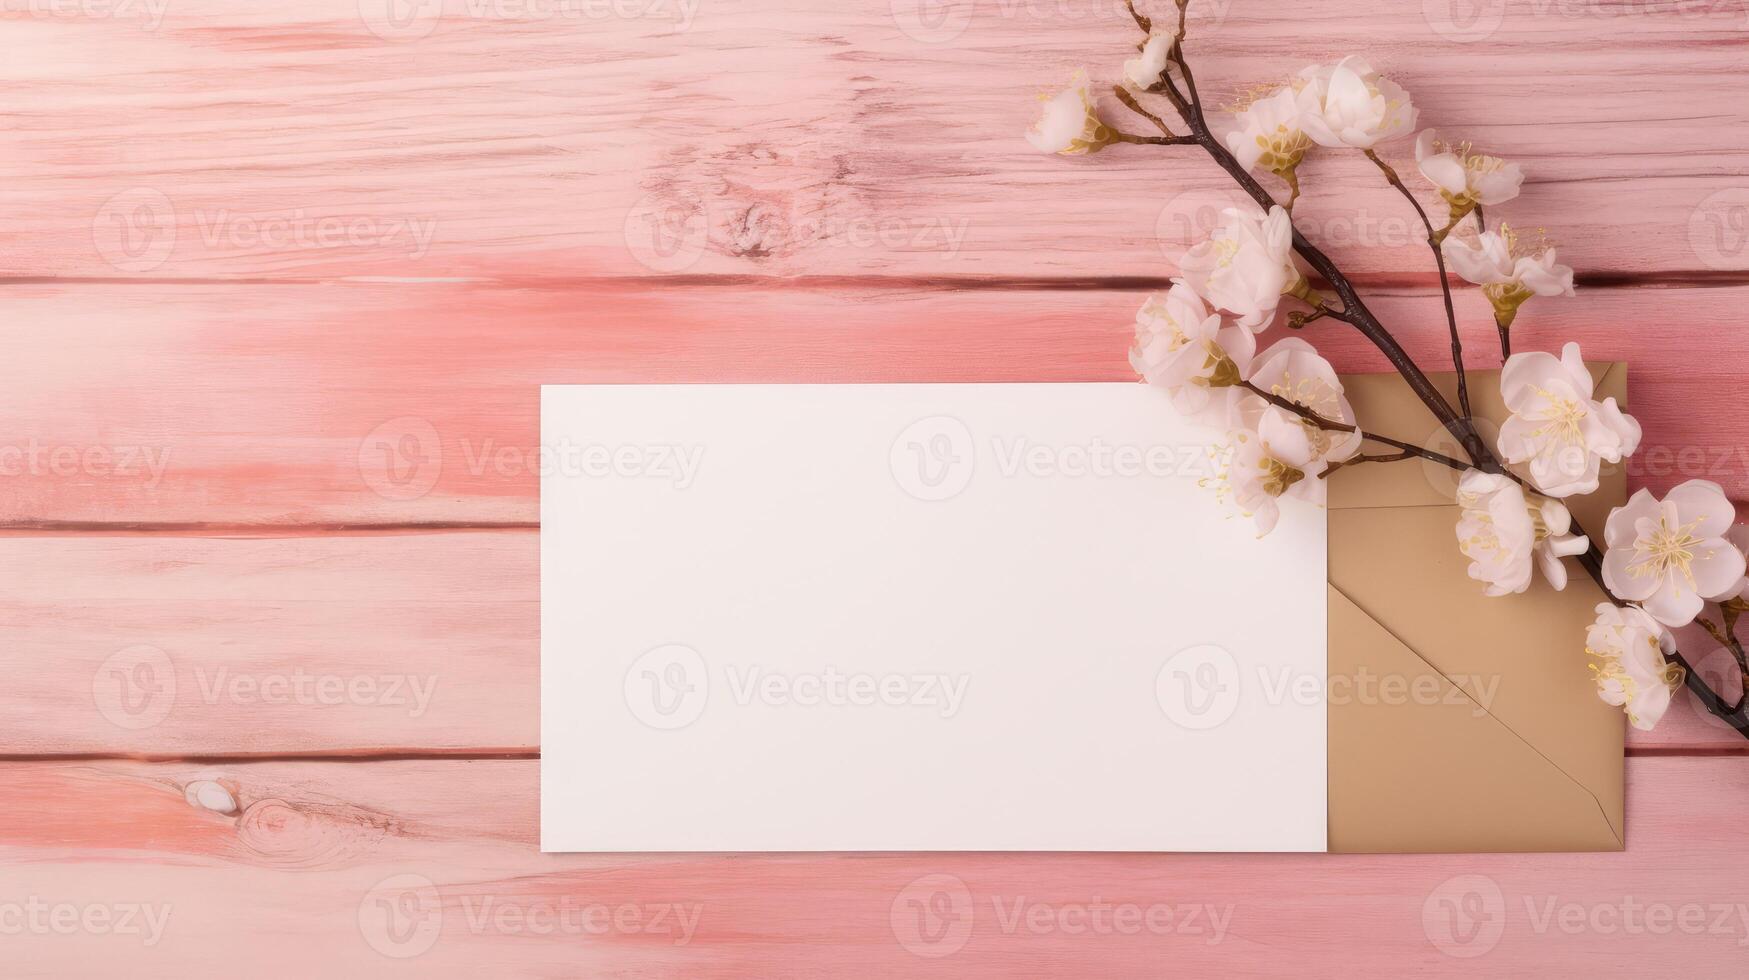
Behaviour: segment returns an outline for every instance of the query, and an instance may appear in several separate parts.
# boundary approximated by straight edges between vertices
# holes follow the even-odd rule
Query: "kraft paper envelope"
[[[1491,598],[1470,578],[1455,539],[1455,469],[1419,461],[1355,466],[1333,474],[1329,505],[1329,849],[1334,852],[1614,851],[1623,848],[1623,714],[1597,699],[1587,668],[1583,636],[1604,593],[1572,560],[1567,590],[1557,593],[1539,577],[1525,595]],[[1345,377],[1349,399],[1367,429],[1454,455],[1462,454],[1401,378],[1394,374]],[[1566,501],[1587,533],[1600,536],[1608,510],[1625,499],[1625,468],[1606,465],[1598,492]],[[1482,435],[1492,444],[1504,411],[1496,372],[1470,372],[1469,391]],[[1626,366],[1617,363],[1592,365],[1599,400],[1612,396],[1625,406]],[[1455,406],[1455,377],[1447,374],[1434,379]],[[1395,690],[1364,687],[1367,677],[1394,679]]]

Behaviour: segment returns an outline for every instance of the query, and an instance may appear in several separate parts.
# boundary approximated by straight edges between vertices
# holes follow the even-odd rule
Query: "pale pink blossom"
[[[1608,545],[1602,566],[1605,585],[1619,598],[1640,604],[1653,618],[1674,629],[1691,623],[1709,600],[1722,600],[1740,593],[1745,573],[1745,557],[1726,537],[1735,519],[1735,508],[1718,484],[1703,480],[1690,480],[1671,489],[1661,502],[1645,489],[1638,490],[1624,506],[1613,509],[1606,522],[1605,537]]]
[[[1634,418],[1622,412],[1612,397],[1600,402],[1593,399],[1594,381],[1583,361],[1578,344],[1567,343],[1559,359],[1543,351],[1512,354],[1502,370],[1500,381],[1504,401],[1511,414],[1501,429],[1497,444],[1504,459],[1511,464],[1528,463],[1531,482],[1543,493],[1559,497],[1596,491],[1602,462],[1617,463],[1637,449],[1642,430]]]
[[[1676,649],[1674,638],[1662,624],[1643,609],[1633,606],[1619,607],[1607,602],[1596,606],[1597,618],[1587,631],[1586,647],[1600,698],[1608,704],[1623,707],[1633,727],[1643,730],[1651,730],[1665,713],[1684,677],[1680,667],[1666,660]]]

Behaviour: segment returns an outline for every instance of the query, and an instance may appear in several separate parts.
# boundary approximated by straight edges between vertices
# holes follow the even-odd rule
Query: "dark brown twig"
[[[1419,216],[1427,233],[1427,241],[1436,261],[1438,274],[1451,341],[1452,358],[1457,377],[1459,408],[1465,420],[1473,418],[1467,388],[1467,380],[1455,310],[1442,249],[1443,236],[1435,231],[1425,210],[1392,167],[1369,147],[1364,153],[1381,171],[1389,183],[1405,197]]]
[[[1440,463],[1461,471],[1471,469],[1469,464],[1419,446],[1389,437],[1360,430],[1357,426],[1324,416],[1304,405],[1264,389],[1250,381],[1243,381],[1240,385],[1271,404],[1289,411],[1322,429],[1359,434],[1362,439],[1377,442],[1397,448],[1406,455],[1398,458],[1414,456]]]
[[[1114,86],[1114,95],[1119,101],[1133,112],[1153,122],[1164,135],[1171,137],[1177,136],[1161,118],[1143,107],[1127,89],[1121,86]]]

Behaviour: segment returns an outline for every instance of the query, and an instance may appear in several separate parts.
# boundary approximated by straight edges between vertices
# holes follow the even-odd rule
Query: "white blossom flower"
[[[1284,292],[1299,295],[1308,288],[1292,257],[1292,220],[1280,206],[1272,206],[1267,214],[1254,206],[1223,209],[1221,222],[1210,238],[1191,248],[1179,262],[1187,283],[1216,307],[1237,317],[1239,325],[1257,331],[1268,328]]]
[[[1095,152],[1113,141],[1112,132],[1099,118],[1089,92],[1087,77],[1083,71],[1076,71],[1072,77],[1070,86],[1054,96],[1045,98],[1040,120],[1027,132],[1027,139],[1035,148],[1044,152],[1074,155]]]
[[[1605,536],[1608,545],[1603,564],[1604,584],[1619,598],[1640,604],[1654,619],[1673,629],[1694,621],[1707,600],[1727,599],[1741,590],[1746,557],[1724,538],[1735,518],[1735,508],[1716,482],[1692,479],[1671,489],[1661,502],[1645,489],[1638,490],[1624,506],[1613,509],[1606,522]]]
[[[1533,296],[1574,295],[1572,268],[1556,263],[1556,253],[1554,247],[1544,247],[1534,254],[1521,254],[1516,234],[1503,224],[1499,232],[1480,232],[1473,243],[1454,237],[1447,237],[1442,244],[1443,253],[1452,270],[1467,281],[1482,286],[1495,311],[1496,321],[1503,327],[1509,327],[1523,303]]]
[[[1272,530],[1279,518],[1278,498],[1289,496],[1322,505],[1326,499],[1325,468],[1358,452],[1361,441],[1359,433],[1328,429],[1253,394],[1241,400],[1239,412],[1243,427],[1235,433],[1230,463],[1219,479],[1219,493],[1243,515],[1255,519],[1260,536]],[[1353,425],[1354,414],[1334,369],[1303,340],[1291,337],[1274,345],[1257,358],[1250,382],[1263,390],[1306,408],[1327,420]]]
[[[1734,524],[1727,532],[1724,538],[1740,552],[1749,557],[1749,524]],[[1749,577],[1746,577],[1735,594],[1736,598],[1749,601]]]
[[[1159,83],[1167,70],[1174,34],[1157,30],[1149,35],[1137,58],[1126,60],[1123,65],[1123,73],[1126,81],[1132,89],[1145,90]]]
[[[1415,148],[1417,162],[1422,174],[1437,187],[1448,205],[1454,223],[1478,205],[1494,206],[1518,197],[1524,176],[1520,166],[1495,157],[1474,153],[1468,144],[1454,146],[1440,142],[1434,129],[1426,129],[1418,135]]]
[[[1406,91],[1374,71],[1366,61],[1351,55],[1333,66],[1313,66],[1301,71],[1300,85],[1311,97],[1310,107],[1303,117],[1304,130],[1314,141],[1324,146],[1369,149],[1378,143],[1405,135],[1414,129],[1418,113]]]
[[[1642,434],[1637,420],[1621,411],[1612,396],[1601,403],[1593,400],[1594,380],[1585,367],[1577,344],[1567,343],[1559,359],[1545,352],[1520,352],[1509,357],[1500,376],[1502,395],[1511,415],[1501,428],[1497,445],[1507,463],[1529,463],[1531,481],[1543,493],[1558,497],[1590,493],[1598,488],[1601,461],[1616,463],[1636,450]]]
[[[1260,167],[1293,182],[1295,170],[1313,143],[1305,131],[1302,120],[1309,107],[1308,89],[1297,90],[1290,85],[1252,102],[1249,106],[1234,113],[1236,129],[1226,134],[1225,142],[1242,167],[1248,171]]]
[[[1533,561],[1556,590],[1564,589],[1568,575],[1560,558],[1584,553],[1590,545],[1586,536],[1570,534],[1571,518],[1566,506],[1544,497],[1528,503],[1520,485],[1508,476],[1471,469],[1460,480],[1456,501],[1463,510],[1456,531],[1461,552],[1472,561],[1468,570],[1471,577],[1486,584],[1486,595],[1495,596],[1525,592],[1531,583]]]
[[[1596,621],[1587,629],[1586,651],[1595,661],[1591,664],[1600,698],[1608,704],[1624,707],[1630,723],[1640,730],[1651,730],[1665,713],[1684,676],[1681,667],[1665,659],[1676,650],[1674,638],[1659,622],[1642,609],[1634,606],[1619,607],[1607,602],[1596,606]]]
[[[1234,410],[1244,389],[1237,387],[1250,366],[1255,349],[1253,332],[1239,326],[1224,326],[1220,315],[1211,312],[1182,279],[1175,281],[1165,297],[1150,296],[1136,315],[1136,339],[1129,358],[1132,365],[1147,382],[1165,388],[1178,412],[1203,423],[1224,428],[1237,424]]]

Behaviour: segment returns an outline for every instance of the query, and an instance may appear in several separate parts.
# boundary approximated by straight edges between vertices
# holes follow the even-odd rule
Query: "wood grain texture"
[[[535,522],[538,518],[538,386],[543,383],[636,382],[1113,381],[1135,378],[1125,357],[1144,290],[977,290],[774,285],[517,289],[461,284],[292,285],[247,287],[247,303],[227,285],[14,285],[0,294],[0,317],[15,328],[0,334],[1,522],[15,526],[44,522],[298,525]],[[1527,304],[1515,329],[1517,349],[1549,348],[1575,339],[1589,358],[1630,360],[1630,408],[1645,427],[1644,446],[1629,464],[1633,484],[1661,490],[1690,477],[1714,479],[1738,497],[1749,492],[1749,451],[1743,444],[1737,394],[1749,334],[1730,327],[1749,298],[1749,288],[1587,289],[1575,297]],[[1376,291],[1378,309],[1430,371],[1449,365],[1449,346],[1435,293],[1413,289]],[[1344,371],[1384,371],[1390,367],[1354,330],[1327,321],[1306,333]],[[1459,295],[1471,366],[1498,367],[1498,345],[1485,301],[1472,291]]]
[[[424,533],[290,533],[236,537],[101,533],[0,535],[0,566],[32,570],[0,581],[0,670],[13,680],[0,690],[0,714],[13,722],[0,731],[0,757],[72,753],[156,757],[310,755],[365,756],[539,751],[539,535],[534,529]],[[1745,751],[1744,741],[1684,695],[1654,732],[1630,732],[1630,751]],[[1693,629],[1683,647],[1721,679],[1731,657]],[[1574,684],[1591,683],[1577,645],[1572,652]]]
[[[9,13],[2,22],[14,84],[0,136],[0,184],[13,219],[0,234],[0,270],[15,276],[256,278],[389,276],[502,278],[688,274],[851,275],[918,277],[1157,275],[1227,198],[1228,179],[1193,151],[1127,146],[1081,161],[1036,155],[1020,137],[1036,113],[1033,96],[1083,64],[1108,85],[1138,37],[1117,0],[875,0],[803,5],[777,0],[432,0],[394,5],[412,18],[398,28],[384,18],[391,0],[321,0],[270,9],[229,0],[138,1],[132,11],[162,8],[162,19]],[[1359,50],[1411,89],[1428,124],[1526,163],[1527,193],[1500,213],[1526,228],[1546,226],[1585,275],[1749,271],[1749,188],[1740,163],[1749,143],[1741,51],[1749,16],[1734,3],[1484,3],[1336,1],[1296,7],[1214,0],[1194,5],[1192,36],[1204,91],[1216,97],[1285,77],[1304,64]],[[1414,217],[1365,161],[1351,155],[1308,163],[1299,222],[1361,271],[1430,271]],[[1399,142],[1386,155],[1407,161],[1411,147]]]
[[[8,97],[0,118],[0,669],[0,782],[10,790],[0,830],[0,951],[7,975],[917,977],[1225,975],[1740,976],[1749,927],[1740,908],[1749,746],[1681,699],[1655,732],[1632,734],[1625,853],[1431,858],[1148,855],[551,856],[538,854],[536,393],[543,381],[1121,380],[1134,306],[1230,195],[1223,176],[1191,153],[1122,147],[1089,161],[1036,156],[1021,141],[1038,93],[1082,63],[1109,80],[1136,35],[1116,0],[614,0],[414,0],[323,0],[271,6],[227,0],[139,0],[121,4],[0,3]],[[1221,94],[1356,50],[1412,89],[1427,124],[1527,165],[1526,194],[1496,217],[1549,230],[1587,285],[1575,300],[1533,302],[1519,322],[1520,350],[1580,340],[1588,356],[1630,361],[1632,407],[1648,434],[1630,478],[1656,490],[1699,475],[1749,497],[1739,399],[1749,284],[1749,84],[1742,72],[1749,13],[1740,3],[1333,1],[1300,6],[1195,0],[1192,33],[1205,91]],[[1357,159],[1310,162],[1299,222],[1377,289],[1378,307],[1431,369],[1446,363],[1428,259],[1403,204]],[[1166,929],[1112,936],[1082,924],[1093,904],[1179,912]],[[961,950],[918,940],[923,905],[939,900],[971,926]],[[1346,371],[1386,368],[1354,335],[1315,327],[1313,339]],[[1487,311],[1468,293],[1459,302],[1475,366],[1497,366]],[[167,915],[156,943],[98,921],[126,907]],[[1730,656],[1688,636],[1684,646],[1721,678]],[[1215,943],[1209,916],[1184,923],[1189,905],[1231,917]],[[1019,901],[1062,914],[1005,924]]]
[[[9,976],[208,975],[247,961],[249,976],[615,976],[1098,977],[1334,975],[1369,977],[1511,975],[1638,977],[1675,970],[1694,977],[1738,976],[1748,924],[1737,865],[1724,857],[1740,849],[1739,819],[1725,807],[1691,805],[1698,797],[1749,793],[1749,759],[1635,759],[1629,764],[1628,850],[1606,854],[1379,857],[1299,855],[543,855],[536,852],[537,766],[534,762],[267,763],[219,766],[47,762],[3,765],[14,814],[0,828],[11,894],[78,908],[149,905],[163,925],[157,939],[76,927],[65,935],[27,930],[5,937]],[[184,791],[196,779],[226,785],[241,808],[234,816],[190,806]],[[957,919],[920,919],[914,906],[937,906]]]

